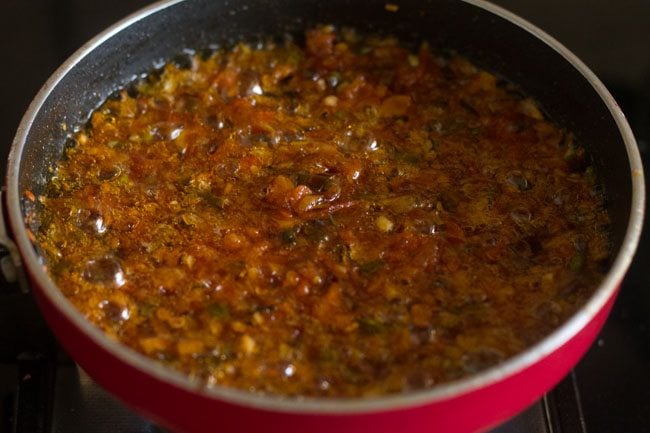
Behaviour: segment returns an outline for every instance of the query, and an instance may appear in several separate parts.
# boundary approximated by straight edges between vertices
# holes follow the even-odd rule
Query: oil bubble
[[[82,274],[83,278],[90,283],[97,284],[107,287],[111,287],[118,288],[122,286],[126,283],[126,278],[119,260],[116,257],[109,256],[99,258],[90,260],[86,262]]]
[[[506,180],[509,185],[515,189],[521,191],[525,191],[530,189],[531,185],[527,178],[526,178],[524,174],[519,171],[515,170],[516,171],[512,171],[507,175]]]
[[[109,300],[102,300],[99,305],[102,310],[108,319],[114,322],[122,322],[127,321],[130,317],[130,311],[127,306],[122,306],[116,303]]]
[[[81,229],[87,233],[92,234],[102,234],[106,232],[107,228],[104,218],[101,213],[95,210],[83,209],[79,209],[76,215],[76,225]]]

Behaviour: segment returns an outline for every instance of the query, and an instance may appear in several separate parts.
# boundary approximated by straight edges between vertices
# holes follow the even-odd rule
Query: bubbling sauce
[[[589,158],[571,134],[547,120],[536,103],[510,84],[459,56],[435,56],[425,43],[413,52],[388,37],[363,37],[353,31],[324,26],[307,31],[304,47],[292,42],[242,45],[191,58],[186,65],[171,63],[99,107],[66,153],[41,200],[44,208],[36,238],[47,259],[47,268],[61,290],[82,313],[112,339],[210,386],[238,387],[253,392],[298,396],[373,396],[426,388],[483,370],[526,349],[564,322],[595,291],[608,258],[608,219]]]

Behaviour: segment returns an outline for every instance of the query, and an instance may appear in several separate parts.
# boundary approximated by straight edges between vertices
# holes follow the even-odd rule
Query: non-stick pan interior
[[[55,79],[59,80],[43,103],[29,129],[20,158],[19,191],[31,190],[38,196],[60,157],[74,127],[85,124],[90,112],[117,89],[152,69],[163,60],[172,58],[188,48],[200,49],[215,45],[227,45],[241,40],[254,41],[290,33],[299,38],[304,29],[319,23],[353,27],[362,31],[393,35],[410,44],[426,40],[436,49],[457,51],[481,66],[519,84],[526,94],[535,97],[556,122],[574,133],[580,143],[588,148],[604,185],[611,214],[613,251],[617,251],[623,240],[630,215],[632,187],[629,162],[622,137],[607,106],[585,77],[557,51],[524,29],[497,15],[473,4],[452,0],[399,0],[388,6],[386,1],[331,0],[327,1],[279,0],[220,1],[195,0],[175,3],[163,8],[153,7],[148,15],[125,22],[123,26],[87,47],[85,54],[71,60]]]

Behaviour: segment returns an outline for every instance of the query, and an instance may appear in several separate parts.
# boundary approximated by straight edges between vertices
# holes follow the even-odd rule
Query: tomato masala
[[[389,37],[363,37],[354,31],[323,26],[308,31],[303,45],[290,41],[234,46],[172,62],[106,101],[74,137],[40,201],[44,208],[36,238],[53,279],[72,303],[111,338],[204,384],[291,396],[373,396],[426,388],[481,371],[523,351],[564,322],[596,290],[608,260],[608,222],[603,196],[583,146],[572,134],[548,120],[536,102],[507,81],[476,67],[462,56],[433,54],[426,43],[411,51]]]

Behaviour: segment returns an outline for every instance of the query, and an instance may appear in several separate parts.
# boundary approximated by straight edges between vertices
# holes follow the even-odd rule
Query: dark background
[[[648,144],[650,140],[650,0],[498,0],[500,4],[534,23],[558,39],[576,54],[604,81],[625,112],[636,136],[648,171]],[[0,0],[0,138],[0,159],[5,160],[16,129],[22,115],[42,84],[61,63],[87,40],[117,20],[150,2],[140,0],[85,1],[81,0]],[[624,284],[611,317],[597,342],[576,369],[575,376],[580,392],[586,428],[589,433],[625,433],[650,432],[650,277],[645,269],[650,263],[650,237],[646,228],[639,252]],[[0,309],[0,327],[19,326],[20,309]],[[0,339],[0,373],[4,364],[11,361],[4,346],[21,343]],[[5,168],[2,162],[0,172],[4,176]],[[0,301],[12,302],[8,296]]]

